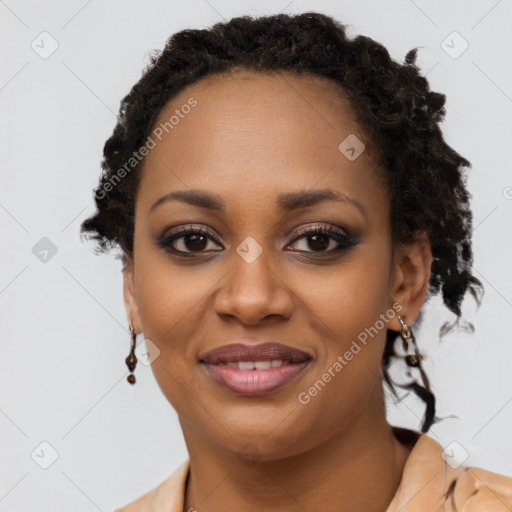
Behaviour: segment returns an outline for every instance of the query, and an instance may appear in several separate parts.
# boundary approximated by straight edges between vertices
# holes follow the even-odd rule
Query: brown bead
[[[405,360],[408,366],[413,367],[418,367],[420,364],[420,357],[415,355],[407,355],[405,358]]]
[[[132,374],[131,374],[127,377],[127,381],[131,384],[135,384],[136,380],[134,375]]]
[[[135,368],[137,363],[137,359],[135,355],[133,353],[129,353],[131,354],[127,357],[126,356],[125,362],[131,372],[134,371]]]

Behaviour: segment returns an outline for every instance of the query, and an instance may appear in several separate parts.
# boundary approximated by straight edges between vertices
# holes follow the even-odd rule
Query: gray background
[[[457,331],[438,343],[437,328],[451,316],[434,299],[428,304],[425,323],[416,333],[438,401],[438,416],[452,416],[431,429],[429,434],[445,447],[455,442],[470,454],[467,463],[512,476],[512,384],[511,373],[512,347],[508,321],[512,312],[512,181],[511,164],[512,74],[510,65],[512,1],[290,1],[191,0],[186,2],[74,0],[70,1],[0,0],[0,34],[3,60],[0,74],[1,152],[0,224],[3,239],[0,272],[0,472],[0,511],[107,511],[131,501],[167,477],[187,456],[177,416],[160,391],[149,367],[137,365],[137,386],[127,384],[124,360],[130,350],[127,320],[122,301],[121,264],[114,256],[94,256],[92,246],[79,241],[79,223],[93,211],[92,190],[99,176],[102,147],[114,127],[119,102],[138,79],[152,49],[160,49],[169,35],[184,28],[201,28],[236,15],[316,10],[329,14],[350,26],[349,35],[365,34],[384,44],[400,63],[411,47],[422,46],[418,59],[434,90],[447,94],[447,115],[442,127],[448,143],[474,164],[468,178],[474,214],[475,275],[483,281],[487,291],[480,311],[469,297],[464,303],[464,316],[476,324],[475,335]],[[418,430],[424,408],[410,395],[398,406],[389,401],[389,422]],[[41,52],[50,50],[53,39],[59,44],[54,54],[42,59]],[[53,449],[59,456],[46,470],[40,466],[51,462]],[[463,42],[454,30],[470,45],[460,56]]]

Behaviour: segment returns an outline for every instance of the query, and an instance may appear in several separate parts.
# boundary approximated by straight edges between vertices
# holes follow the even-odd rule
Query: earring
[[[131,374],[127,376],[127,381],[131,384],[135,384],[136,380],[133,372],[136,366],[137,362],[137,357],[135,356],[135,352],[136,334],[130,322],[129,327],[131,335],[131,348],[129,356],[126,357],[125,362]]]
[[[409,352],[408,343],[409,345],[409,340],[411,341],[413,346],[414,352],[413,354],[407,354],[405,357],[406,364],[411,367],[419,367],[422,357],[418,350],[417,344],[409,325],[405,321],[404,317],[399,315],[398,318],[401,324],[400,335],[402,339],[403,348],[405,352]]]

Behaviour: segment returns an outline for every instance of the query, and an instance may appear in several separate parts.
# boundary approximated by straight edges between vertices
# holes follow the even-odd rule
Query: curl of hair
[[[81,223],[81,234],[96,241],[98,252],[107,252],[116,246],[121,247],[124,259],[133,255],[134,211],[140,164],[113,186],[108,187],[117,171],[144,145],[160,112],[169,101],[188,85],[208,76],[240,69],[255,71],[286,71],[311,74],[327,78],[341,86],[378,158],[378,166],[390,193],[392,245],[410,243],[419,231],[427,232],[433,255],[428,293],[435,294],[441,291],[444,305],[457,316],[456,322],[442,326],[441,337],[453,328],[461,316],[461,303],[468,290],[480,306],[483,285],[471,272],[473,254],[471,246],[472,218],[464,170],[472,165],[447,144],[438,125],[445,116],[445,95],[432,91],[416,64],[417,48],[410,50],[401,64],[392,59],[384,46],[366,36],[347,37],[345,25],[324,14],[307,12],[296,15],[279,14],[260,17],[240,16],[203,30],[187,29],[174,34],[167,41],[162,51],[153,52],[142,76],[122,101],[113,133],[104,146],[101,177],[95,192],[96,213]],[[426,432],[435,421],[435,399],[430,387],[411,382],[408,386],[428,405],[421,431]],[[388,329],[382,367],[384,380],[396,394],[387,371],[391,359],[395,354],[393,346],[398,333]]]

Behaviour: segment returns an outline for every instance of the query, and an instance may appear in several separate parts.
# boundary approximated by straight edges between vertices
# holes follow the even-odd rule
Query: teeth
[[[282,365],[286,365],[291,363],[289,361],[285,361],[278,359],[273,360],[261,361],[247,361],[231,362],[223,363],[230,367],[235,368],[242,370],[251,370],[255,369],[260,370],[267,370],[273,368],[281,367]]]

